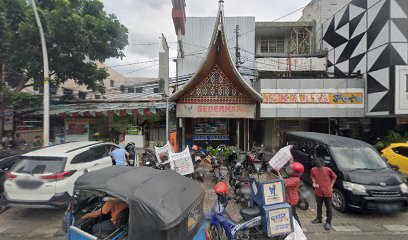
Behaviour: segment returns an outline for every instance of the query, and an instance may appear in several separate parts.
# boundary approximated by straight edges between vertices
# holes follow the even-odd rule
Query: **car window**
[[[399,147],[393,148],[393,151],[398,154],[405,157],[408,157],[408,147],[401,147],[403,146]]]
[[[369,147],[358,147],[354,148],[348,147],[332,147],[331,149],[335,160],[338,166],[346,170],[361,169],[378,169],[387,168],[386,164],[379,154],[373,148]]]
[[[90,161],[89,158],[89,150],[88,150],[84,152],[82,152],[78,154],[71,160],[71,164],[85,163]]]
[[[327,161],[329,161],[331,159],[330,154],[326,147],[322,146],[318,146],[316,149],[316,157],[321,158]]]
[[[65,166],[65,158],[53,157],[32,157],[22,156],[18,162],[13,166],[12,170],[13,172],[35,174],[54,173],[62,172]]]
[[[90,149],[90,161],[93,161],[104,158],[109,156],[110,145],[103,145],[99,146],[93,147]]]
[[[297,147],[295,148],[302,152],[308,155],[312,154],[312,152],[314,144],[313,142],[302,139],[301,139],[297,142]]]

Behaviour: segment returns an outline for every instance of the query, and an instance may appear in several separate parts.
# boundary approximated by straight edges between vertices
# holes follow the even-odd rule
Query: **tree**
[[[58,87],[69,79],[74,80],[77,84],[86,86],[91,90],[104,93],[103,80],[109,76],[104,68],[98,66],[96,62],[103,62],[109,58],[124,58],[123,50],[128,44],[128,29],[119,22],[115,15],[106,13],[102,2],[95,0],[43,0],[38,2],[38,10],[44,29],[49,58],[51,84]],[[27,87],[35,85],[41,86],[43,77],[43,69],[40,39],[32,8],[25,0],[0,0],[0,64],[6,64],[6,82],[16,93]]]

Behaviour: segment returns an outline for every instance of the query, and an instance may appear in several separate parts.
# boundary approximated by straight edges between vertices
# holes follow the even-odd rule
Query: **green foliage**
[[[39,107],[42,103],[41,99],[29,93],[25,92],[18,92],[16,93],[12,91],[9,87],[1,86],[0,85],[0,90],[1,94],[4,94],[4,98],[3,105],[9,107],[7,108],[12,108],[15,110],[30,109],[34,109]]]
[[[51,82],[57,87],[69,79],[73,79],[77,84],[84,85],[93,91],[104,92],[103,80],[109,76],[106,70],[97,66],[94,62],[103,62],[109,58],[124,58],[123,50],[128,43],[128,29],[122,25],[114,15],[105,13],[102,1],[96,0],[43,0],[37,6],[44,30],[48,50]],[[6,82],[17,92],[32,84],[41,84],[43,76],[43,62],[38,28],[36,24],[32,7],[24,0],[0,0],[0,35],[2,39],[0,43],[0,62],[6,64]]]
[[[405,133],[404,136],[398,133],[393,131],[389,131],[388,135],[387,135],[382,139],[375,144],[374,146],[376,149],[380,151],[389,146],[393,143],[403,143],[408,141],[408,132]]]

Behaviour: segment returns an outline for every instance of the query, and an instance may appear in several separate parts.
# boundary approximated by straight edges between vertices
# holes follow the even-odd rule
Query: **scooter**
[[[194,159],[194,173],[192,174],[192,178],[195,180],[202,182],[204,182],[204,179],[205,171],[203,167],[201,167],[201,164],[202,160],[200,156],[195,156]]]
[[[299,200],[297,205],[300,209],[305,210],[307,210],[309,207],[308,197],[312,194],[311,193],[304,185],[302,181],[300,185],[298,188],[298,192]]]
[[[261,216],[261,212],[259,207],[243,208],[239,211],[244,221],[238,222],[232,220],[225,210],[229,200],[227,196],[225,199],[219,199],[223,197],[218,197],[217,201],[213,209],[208,213],[207,218],[209,222],[209,232],[211,239],[215,240],[219,240],[223,239],[223,233],[225,233],[229,240],[256,239],[260,237],[264,237],[262,227]]]
[[[219,160],[215,157],[213,156],[211,161],[213,176],[213,182],[217,183],[220,182],[223,177],[221,171],[221,164]]]

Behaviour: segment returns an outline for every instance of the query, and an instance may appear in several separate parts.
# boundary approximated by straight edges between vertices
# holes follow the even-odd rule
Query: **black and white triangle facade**
[[[395,66],[408,64],[408,0],[353,0],[341,10],[333,17],[323,24],[323,49],[328,49],[328,69],[329,73],[338,77],[347,77],[353,75],[359,72],[366,75],[367,103],[367,115],[394,115],[395,93]]]

